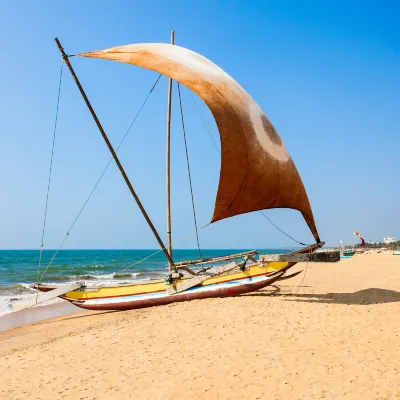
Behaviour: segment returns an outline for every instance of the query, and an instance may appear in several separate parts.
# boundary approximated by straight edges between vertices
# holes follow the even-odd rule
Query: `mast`
[[[114,149],[113,148],[105,132],[80,83],[77,77],[61,44],[57,38],[55,38],[58,47],[62,55],[62,59],[66,64],[70,71],[74,80],[77,85],[80,92],[92,116],[95,121],[98,128],[122,175],[129,189],[137,204],[145,219],[157,240],[168,261],[170,266],[173,266],[174,264],[169,252],[166,249],[159,235],[149,217],[143,206],[121,164]]]
[[[170,133],[171,111],[172,89],[172,80],[173,79],[169,78],[168,93],[168,100],[167,123],[167,127],[166,150],[166,192],[167,214],[167,229],[168,251],[169,255],[172,260],[172,239],[171,216],[171,208],[170,185]],[[174,30],[171,33],[171,44],[174,45]],[[170,273],[175,268],[173,264],[169,263],[169,267]]]

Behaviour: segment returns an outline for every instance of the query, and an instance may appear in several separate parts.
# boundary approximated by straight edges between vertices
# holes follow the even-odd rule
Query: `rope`
[[[196,234],[197,245],[199,253],[200,258],[202,257],[200,247],[198,231],[195,207],[193,190],[192,183],[190,167],[188,151],[187,143],[185,126],[184,122],[182,102],[181,97],[180,88],[180,84],[177,82],[179,102],[180,104],[180,108],[182,125],[183,133],[185,148],[187,165],[188,175],[190,187],[192,206],[193,211],[194,223]]]
[[[99,178],[82,207],[71,226],[66,235],[67,237],[76,223],[87,204],[103,177],[110,165],[114,159],[112,156],[101,174]],[[160,74],[141,106],[139,110],[130,125],[115,151],[117,152],[120,148],[138,117],[145,105],[151,94],[158,82],[162,75]]]
[[[63,245],[76,223],[86,206],[97,187],[108,169],[113,160],[113,157],[111,157],[96,183],[77,215],[72,224],[68,230],[60,245],[54,254],[47,267],[45,271],[41,276],[40,280],[42,279],[58,253],[61,249]],[[133,125],[136,121],[138,117],[148,100],[151,94],[155,88],[160,79],[162,75],[160,74],[155,82],[138,111],[127,130],[122,138],[115,151],[118,152],[118,151],[125,140]]]
[[[39,283],[40,268],[41,266],[43,251],[45,230],[47,217],[48,205],[49,196],[51,179],[52,171],[55,142],[57,127],[59,109],[60,95],[61,91],[62,79],[63,67],[64,63],[62,61],[59,80],[57,101],[55,119],[53,134],[52,146],[50,162],[48,181],[46,198],[45,207],[44,218],[42,232],[39,258],[37,274],[37,283]]]
[[[209,136],[213,143],[216,149],[220,154],[220,150],[215,141],[204,119],[201,113],[197,103],[193,95],[193,93],[191,96],[196,107],[198,113],[209,135]]]
[[[308,245],[301,242],[298,241],[289,235],[281,229],[275,224],[260,210],[259,211],[272,225],[289,238],[299,244],[303,246],[307,246]]]
[[[307,262],[302,279],[300,283],[297,288],[296,293],[295,291],[294,295],[297,295],[299,291],[302,286],[306,276],[308,268],[309,262],[309,260],[307,260]],[[293,330],[292,332],[292,336],[291,334],[290,339],[292,339],[295,333],[295,330]],[[293,295],[293,293],[290,289],[290,295]],[[310,249],[309,254],[313,253],[312,252]]]
[[[220,150],[216,144],[212,136],[210,131],[207,126],[195,99],[193,95],[192,96],[193,102],[195,103],[197,111],[209,135],[217,151],[220,153]],[[282,233],[295,242],[303,246],[307,246],[303,243],[298,241],[288,234],[281,229],[275,224],[260,210],[258,211],[277,229]]]
[[[150,258],[166,249],[165,247],[155,252],[132,264],[116,272],[116,274],[118,274]],[[192,235],[198,232],[196,231],[198,230],[191,232],[190,233],[185,235],[179,239],[178,240],[176,243],[180,243],[181,242]],[[198,231],[200,231],[210,225],[210,223],[207,223],[207,224],[201,227]]]
[[[45,275],[47,271],[51,265],[56,256],[63,246],[63,245],[66,240],[68,236],[68,233],[63,239],[61,243],[56,251],[52,257],[50,261],[45,270],[38,280],[37,285],[42,280]]]
[[[117,153],[123,143],[142,110],[161,77],[161,73],[152,87],[152,88],[149,92],[137,113],[126,132],[116,149]],[[105,173],[110,165],[114,159],[115,158],[111,157],[99,178],[88,197],[78,214],[73,223],[68,231],[66,236],[68,236],[87,204],[95,190],[99,184]]]
[[[299,285],[295,294],[296,295],[297,295],[299,291],[302,286],[305,279],[309,263],[309,259],[308,258],[307,262],[304,272],[302,279]],[[308,253],[309,254],[313,253],[312,252],[311,249]]]

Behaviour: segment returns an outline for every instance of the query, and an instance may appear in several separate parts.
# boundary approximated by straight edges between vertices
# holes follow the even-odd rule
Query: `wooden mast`
[[[169,77],[168,96],[167,126],[166,155],[166,192],[167,214],[167,229],[168,249],[168,253],[172,261],[172,238],[171,215],[171,207],[170,184],[170,134],[171,112],[172,88],[172,79]],[[171,33],[171,44],[174,45],[174,30]],[[170,272],[177,269],[172,265],[170,261],[169,266]]]
[[[61,44],[57,38],[55,38],[58,47],[62,55],[62,59],[66,64],[70,71],[74,80],[77,85],[80,92],[92,116],[95,121],[97,126],[121,173],[130,191],[149,226],[157,240],[168,261],[170,266],[173,266],[174,264],[170,254],[165,247],[159,235],[149,217],[136,193],[117,156],[115,151],[112,146],[102,126],[83,89],[77,77]]]

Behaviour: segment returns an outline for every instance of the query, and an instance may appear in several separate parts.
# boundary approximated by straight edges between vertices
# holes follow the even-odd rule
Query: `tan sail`
[[[318,235],[309,201],[303,184],[295,166],[287,150],[277,132],[260,108],[250,96],[238,83],[219,67],[206,58],[190,50],[175,45],[157,43],[127,45],[104,50],[78,54],[80,56],[107,59],[132,64],[161,73],[181,83],[193,91],[207,104],[213,115],[218,127],[221,143],[221,167],[220,178],[212,222],[244,213],[271,208],[290,208],[298,210],[302,213],[314,237],[319,241]]]

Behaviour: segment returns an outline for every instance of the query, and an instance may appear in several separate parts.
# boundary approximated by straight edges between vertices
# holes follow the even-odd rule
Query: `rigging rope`
[[[166,249],[165,247],[164,247],[147,256],[132,264],[116,272],[116,274],[120,274],[121,272],[125,271],[130,268],[150,258]],[[193,231],[188,234],[185,235],[176,241],[176,243],[179,243],[196,233],[197,233],[197,231]],[[199,229],[197,230],[200,231],[202,230],[211,224],[209,223],[206,224]]]
[[[197,103],[193,95],[193,93],[191,96],[196,107],[198,113],[209,135],[209,136],[213,143],[216,149],[220,154],[220,150],[215,141],[204,119],[201,113]]]
[[[177,82],[178,94],[180,106],[181,117],[183,133],[185,148],[187,165],[188,175],[190,187],[191,196],[193,213],[197,244],[198,249],[200,258],[202,257],[200,247],[198,231],[197,225],[197,221],[195,207],[193,190],[192,183],[190,167],[188,151],[187,143],[185,126],[184,122],[183,111],[181,96],[180,90],[180,86],[179,82]]]
[[[302,286],[306,276],[308,268],[309,263],[309,259],[307,259],[307,261],[304,273],[301,281],[296,291],[295,295],[297,295],[299,291]],[[311,249],[308,253],[310,255],[312,253]]]
[[[57,127],[60,98],[62,81],[63,68],[64,64],[62,61],[59,80],[57,100],[55,119],[53,134],[52,147],[50,161],[49,173],[47,189],[44,217],[42,232],[39,258],[37,276],[37,283],[39,283],[40,270],[42,259],[43,253],[44,239],[46,223],[49,197],[51,179],[53,162],[54,150]]]
[[[99,178],[82,207],[71,226],[67,232],[66,236],[68,236],[87,204],[100,182],[110,165],[115,158],[111,157]],[[117,153],[137,119],[158,82],[162,75],[160,74],[141,106],[139,110],[130,125],[119,144],[116,148],[115,152]]]
[[[220,153],[220,150],[216,144],[213,137],[212,136],[210,131],[207,126],[199,108],[195,99],[193,95],[192,96],[193,102],[195,103],[196,107],[196,109],[208,133],[217,151]],[[271,219],[266,216],[261,210],[258,211],[277,229],[282,233],[295,242],[303,246],[307,245],[303,243],[298,241],[284,231],[271,221]]]
[[[301,242],[298,241],[289,235],[281,229],[268,218],[263,212],[264,211],[259,210],[259,211],[272,225],[289,238],[299,244],[303,246],[307,246],[308,245]]]
[[[41,276],[37,283],[42,279],[58,253],[61,249],[63,245],[76,223],[86,206],[101,180],[108,169],[113,160],[112,156],[104,169],[89,195],[84,203],[66,234],[58,248],[51,259],[44,272]],[[142,104],[127,130],[115,150],[116,154],[125,140],[133,125],[136,121],[138,117],[156,86],[160,79],[163,74],[160,74],[153,85]],[[39,270],[38,272],[38,278],[39,276]]]

